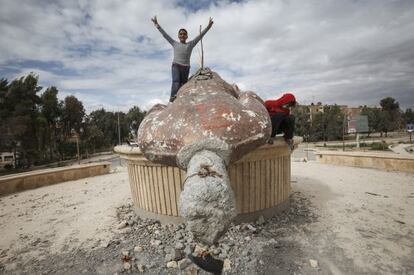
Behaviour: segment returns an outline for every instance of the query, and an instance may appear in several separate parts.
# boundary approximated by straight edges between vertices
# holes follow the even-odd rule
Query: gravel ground
[[[7,196],[0,198],[0,274],[207,274],[189,262],[184,255],[207,249],[219,258],[225,260],[225,274],[414,274],[413,254],[414,240],[414,174],[377,171],[377,170],[325,165],[314,162],[292,162],[292,191],[289,208],[268,221],[260,217],[257,221],[232,226],[215,247],[201,247],[183,225],[162,225],[153,220],[143,220],[136,216],[133,210],[128,183],[128,176],[125,170],[118,170],[112,174],[54,185]]]

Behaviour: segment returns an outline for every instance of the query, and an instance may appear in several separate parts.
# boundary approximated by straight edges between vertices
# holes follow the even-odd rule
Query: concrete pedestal
[[[228,171],[232,188],[235,194],[237,211],[238,215],[235,222],[253,220],[262,215],[266,217],[274,215],[276,210],[283,209],[287,204],[291,188],[290,181],[291,175],[290,150],[282,138],[277,138],[273,145],[265,145],[246,155],[238,161],[230,165]],[[137,147],[118,146],[114,149],[128,163],[128,171],[133,202],[137,213],[143,217],[158,219],[162,222],[182,222],[183,220],[179,215],[177,206],[186,176],[186,172],[176,167],[167,166],[153,163],[146,159]],[[301,139],[296,137],[295,144],[299,143]]]

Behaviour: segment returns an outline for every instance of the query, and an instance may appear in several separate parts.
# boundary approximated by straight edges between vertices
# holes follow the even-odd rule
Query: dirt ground
[[[216,246],[209,248],[217,257],[227,261],[225,274],[414,274],[414,173],[401,173],[346,167],[325,165],[311,161],[307,162],[292,162],[292,192],[288,209],[269,220],[261,220],[248,224],[233,225]],[[162,225],[152,220],[142,220],[133,213],[127,174],[124,168],[111,174],[64,183],[0,197],[0,274],[139,274],[207,274],[185,260],[185,254],[200,248],[183,225]],[[178,267],[166,268],[175,260]]]

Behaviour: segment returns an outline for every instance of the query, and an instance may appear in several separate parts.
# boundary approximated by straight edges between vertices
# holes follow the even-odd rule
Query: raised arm
[[[151,20],[154,24],[154,25],[160,32],[167,41],[172,45],[173,45],[174,41],[162,28],[159,24],[157,20],[157,18],[155,15],[153,19],[152,17]]]
[[[214,22],[213,21],[211,17],[209,18],[209,22],[206,28],[196,37],[191,41],[189,43],[193,44],[194,47],[198,42],[199,42],[212,26]]]

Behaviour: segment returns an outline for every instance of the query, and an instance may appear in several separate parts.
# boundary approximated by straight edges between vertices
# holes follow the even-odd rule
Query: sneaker
[[[188,255],[188,258],[195,264],[202,269],[208,272],[215,274],[221,274],[222,272],[224,262],[221,260],[213,258],[208,252],[207,254],[203,254],[200,256],[194,256],[191,254]]]

